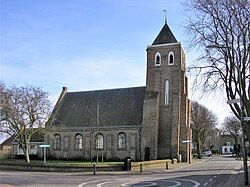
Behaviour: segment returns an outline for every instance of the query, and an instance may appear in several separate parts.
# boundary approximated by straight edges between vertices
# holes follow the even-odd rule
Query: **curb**
[[[17,165],[6,163],[7,164],[1,163],[0,166],[0,170],[26,171],[33,172],[71,172],[75,173],[80,172],[84,172],[84,174],[90,173],[106,174],[104,173],[113,174],[119,174],[117,175],[124,174],[144,174],[152,172],[160,171],[169,171],[169,172],[180,169],[187,168],[191,166],[197,165],[207,161],[208,159],[202,159],[198,161],[190,164],[185,162],[182,163],[170,164],[168,169],[166,169],[166,162],[169,163],[169,159],[164,161],[162,160],[155,163],[152,162],[152,161],[148,163],[146,162],[143,163],[143,169],[140,173],[140,166],[139,168],[140,163],[133,163],[132,166],[132,170],[130,171],[123,171],[123,165],[107,166],[96,166],[96,168],[93,167],[95,166],[76,166],[74,167],[70,166],[40,165],[34,166],[36,165],[27,165],[23,164]]]

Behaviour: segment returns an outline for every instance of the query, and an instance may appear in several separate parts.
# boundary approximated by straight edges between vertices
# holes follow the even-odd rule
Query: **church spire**
[[[165,18],[164,23],[167,24],[167,19],[166,10],[164,8],[163,12],[164,11]]]
[[[158,35],[154,41],[152,45],[166,44],[171,43],[177,43],[177,41],[175,37],[169,27],[166,21],[166,20],[165,18],[165,23],[163,27]]]

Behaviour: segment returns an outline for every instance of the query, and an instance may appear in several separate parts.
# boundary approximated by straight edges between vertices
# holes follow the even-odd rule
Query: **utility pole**
[[[248,185],[248,169],[247,162],[247,158],[246,141],[245,143],[246,135],[245,131],[244,114],[244,102],[242,94],[243,94],[242,89],[242,82],[241,71],[239,61],[238,64],[238,73],[237,71],[238,75],[239,87],[240,105],[240,108],[241,122],[243,133],[242,132],[243,140],[243,157],[244,173],[244,177],[245,185]]]
[[[99,151],[99,121],[100,123],[99,118],[99,110],[100,108],[99,103],[98,101],[96,116],[96,121],[97,119],[96,124],[97,124],[96,137],[97,138],[95,143],[97,143],[96,147],[97,149],[97,155],[96,162],[98,165]]]
[[[242,81],[245,81],[244,79],[242,80],[242,73],[241,68],[246,68],[240,65],[243,64],[238,61],[237,62],[236,67],[238,79],[238,86],[239,90],[238,92],[239,98],[237,99],[228,100],[227,103],[229,104],[233,104],[240,103],[240,119],[243,133],[242,137],[243,135],[242,141],[243,139],[242,145],[243,143],[243,157],[244,175],[244,179],[245,185],[248,185],[248,171],[247,162],[247,158],[246,141],[245,143],[246,137],[246,131],[244,116],[245,118],[245,108],[243,94]],[[234,48],[222,46],[216,46],[211,45],[213,46],[207,46],[207,48],[221,48],[230,49],[236,53],[237,55],[237,51]],[[248,44],[248,46],[248,52],[250,49]],[[250,58],[248,54],[248,61],[249,59]],[[250,64],[249,66],[249,72],[250,70]],[[250,91],[250,85],[249,87],[249,93]],[[237,87],[237,83],[236,85],[236,89]],[[250,82],[250,79],[249,80]]]
[[[91,164],[92,166],[92,129],[90,132],[89,138],[90,136],[90,154]]]
[[[245,185],[248,185],[249,184],[248,179],[248,172],[247,157],[246,140],[245,142],[246,138],[246,133],[244,127],[244,123],[245,125],[244,121],[244,117],[242,114],[241,118],[243,129],[243,139],[242,137],[243,143],[243,157],[244,173],[244,177]]]
[[[245,127],[244,118],[244,105],[242,93],[242,88],[241,83],[242,85],[242,80],[241,75],[240,68],[238,65],[238,75],[239,85],[240,107],[240,114],[241,120],[240,120],[241,122],[243,134],[242,135],[243,151],[243,158],[244,174],[244,181],[245,185],[248,185],[249,181],[248,183],[248,169],[247,162],[247,158],[246,141],[245,143],[246,137]]]

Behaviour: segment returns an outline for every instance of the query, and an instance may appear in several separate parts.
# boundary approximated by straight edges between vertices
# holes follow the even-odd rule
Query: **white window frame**
[[[32,155],[37,155],[37,145],[35,144],[30,144],[29,147],[29,154]]]
[[[60,151],[61,149],[61,135],[57,134],[54,134],[53,147],[54,150],[56,151]]]
[[[78,150],[83,148],[83,136],[80,134],[76,134],[75,137],[75,148]]]
[[[30,143],[29,143],[28,147],[29,151],[29,155],[37,155],[37,148],[38,146],[36,142],[32,142]],[[15,145],[17,145],[17,155],[24,155],[25,154],[24,151],[19,143]]]
[[[161,66],[161,56],[160,52],[156,52],[155,57],[155,66]],[[157,60],[157,59],[158,55],[160,60],[158,65]]]
[[[126,134],[122,132],[120,134],[119,132],[118,139],[118,148],[121,149],[125,149],[126,147]]]
[[[24,151],[21,146],[20,144],[16,144],[18,145],[17,148],[17,155],[24,155]]]
[[[95,148],[98,149],[103,149],[104,147],[104,138],[103,134],[99,133],[96,135],[95,142]]]
[[[175,60],[174,56],[174,52],[172,51],[171,50],[168,54],[168,65],[174,65],[174,58]],[[170,58],[171,54],[173,57],[173,63],[170,63]]]
[[[165,80],[165,89],[164,98],[164,102],[165,106],[168,106],[169,104],[169,80]]]

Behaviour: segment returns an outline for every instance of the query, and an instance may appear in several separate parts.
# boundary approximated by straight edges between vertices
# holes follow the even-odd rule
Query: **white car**
[[[203,151],[201,155],[203,156],[207,156],[208,157],[212,156],[212,152],[210,151],[204,151],[204,153]]]

